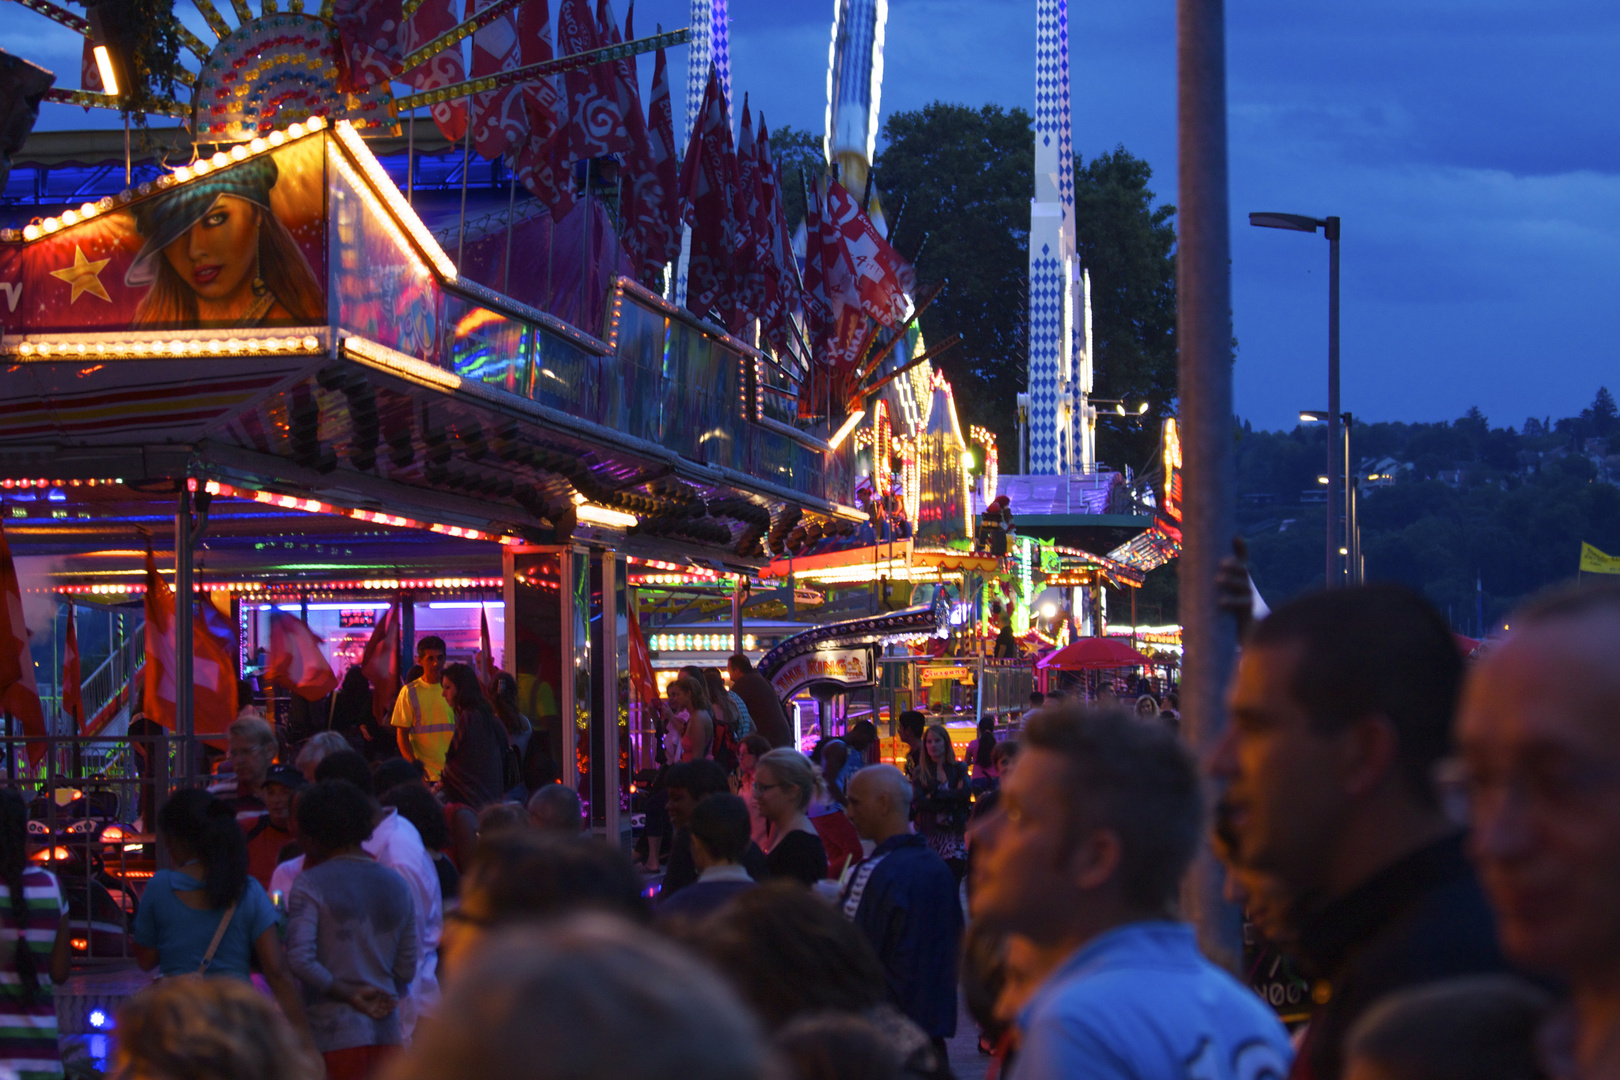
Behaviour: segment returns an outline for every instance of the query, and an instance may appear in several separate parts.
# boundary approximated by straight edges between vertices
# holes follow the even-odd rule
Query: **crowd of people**
[[[947,1046],[965,1002],[995,1077],[1601,1080],[1620,1075],[1620,746],[1617,729],[1620,590],[1589,587],[1536,599],[1511,619],[1512,634],[1468,668],[1442,618],[1409,590],[1376,585],[1308,595],[1246,625],[1223,735],[1199,762],[1173,726],[1132,710],[1067,700],[1038,702],[1015,734],[985,723],[959,759],[948,729],[913,711],[896,718],[905,759],[884,764],[869,721],[804,753],[784,744],[781,704],[740,656],[726,679],[685,672],[668,694],[669,758],[659,777],[658,878],[586,829],[579,796],[559,782],[538,786],[523,805],[504,798],[503,759],[512,746],[477,674],[420,651],[424,676],[400,693],[398,759],[371,762],[348,746],[279,755],[263,720],[245,716],[229,733],[235,785],[175,792],[155,816],[168,867],[151,878],[134,921],[136,960],[165,978],[123,1005],[115,1028],[119,1076],[165,1079],[714,1077],[855,1080],[951,1076]],[[10,1029],[3,1056],[18,1075],[50,1075],[50,990],[67,972],[60,884],[27,862],[26,807],[0,791],[0,924],[17,942],[0,960]],[[1187,870],[1207,846],[1225,863],[1229,895],[1309,979],[1310,1018],[1293,1034],[1249,987],[1205,956],[1179,900]]]

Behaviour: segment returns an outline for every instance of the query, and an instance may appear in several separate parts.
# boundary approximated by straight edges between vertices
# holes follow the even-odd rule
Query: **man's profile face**
[[[1578,978],[1587,971],[1609,972],[1620,959],[1620,701],[1620,683],[1614,668],[1615,649],[1620,646],[1620,616],[1592,616],[1534,625],[1492,652],[1469,675],[1457,724],[1472,827],[1470,849],[1497,917],[1499,938],[1508,957],[1525,966]]]
[[[1294,698],[1293,683],[1298,647],[1264,645],[1245,648],[1229,694],[1230,721],[1208,761],[1208,770],[1221,786],[1221,812],[1235,842],[1235,858],[1248,867],[1273,873],[1296,889],[1308,890],[1321,884],[1336,840],[1351,810],[1342,779],[1348,734],[1323,735],[1314,730],[1310,717]]]
[[[857,773],[846,786],[845,813],[862,839],[874,839],[881,829],[888,812],[888,800],[878,790],[872,779]]]
[[[1007,932],[1024,934],[1039,942],[1050,942],[1085,897],[1068,870],[1074,825],[1069,795],[1074,783],[1071,771],[1061,754],[1033,747],[1022,754],[1019,769],[1004,781],[999,802],[989,821],[975,828],[976,853],[971,904],[973,917],[989,920]]]
[[[431,684],[441,682],[445,661],[445,652],[441,649],[428,649],[418,652],[417,661],[423,668],[423,680]]]

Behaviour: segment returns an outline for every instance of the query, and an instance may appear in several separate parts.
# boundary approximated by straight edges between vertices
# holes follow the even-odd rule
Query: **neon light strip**
[[[523,544],[520,538],[490,533],[467,527],[422,522],[396,515],[337,506],[314,499],[275,494],[270,492],[238,487],[209,479],[200,485],[208,494],[250,500],[278,507],[311,513],[333,515],[394,527],[422,530],[455,537],[512,545]],[[193,479],[187,481],[193,491],[197,490],[200,481]]]

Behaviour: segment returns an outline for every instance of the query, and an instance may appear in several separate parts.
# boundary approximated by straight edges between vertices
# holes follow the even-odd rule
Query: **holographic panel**
[[[362,182],[333,141],[328,143],[331,293],[335,297],[339,324],[345,332],[357,334],[400,352],[444,367],[449,362],[439,354],[440,293],[432,272],[411,247],[378,198],[358,185]]]
[[[456,296],[446,296],[446,309],[444,354],[449,358],[451,369],[464,378],[513,393],[527,394],[532,375],[531,364],[532,334],[525,324]]]

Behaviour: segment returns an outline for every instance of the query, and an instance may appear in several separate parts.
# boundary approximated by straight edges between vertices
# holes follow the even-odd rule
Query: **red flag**
[[[645,707],[657,702],[659,697],[656,681],[650,661],[650,655],[636,615],[633,609],[627,609],[628,652],[630,669],[629,677],[639,702]]]
[[[631,145],[624,117],[621,112],[615,69],[610,62],[568,72],[563,76],[567,97],[565,114],[568,119],[564,134],[563,152],[558,156],[563,164],[629,151]],[[557,45],[563,56],[594,49],[603,45],[595,18],[584,0],[562,0],[558,16]]]
[[[565,216],[575,202],[568,161],[564,156],[566,99],[554,77],[527,81],[523,86],[528,120],[528,138],[514,157],[514,169],[518,180],[548,208],[555,223]],[[528,0],[518,7],[517,19],[520,62],[525,66],[555,58],[547,0]]]
[[[787,226],[780,174],[772,159],[768,130],[762,114],[756,142],[761,181],[760,216],[756,223],[756,231],[765,238],[766,293],[761,315],[764,336],[779,357],[801,351],[796,345],[796,335],[790,321],[803,302],[797,263],[793,256],[792,239]]]
[[[836,180],[828,183],[827,221],[836,231],[836,241],[844,254],[845,264],[854,275],[850,284],[864,313],[891,329],[898,329],[911,314],[911,302],[907,294],[915,288],[913,269],[885,239],[855,199]]]
[[[270,656],[266,677],[273,683],[286,688],[308,701],[317,701],[331,693],[338,684],[338,680],[320,647],[322,640],[302,620],[286,612],[276,611],[270,616]]]
[[[339,81],[343,89],[353,91],[380,84],[386,86],[394,76],[405,55],[401,32],[403,17],[401,0],[339,0],[333,6],[332,21],[337,29],[348,71]]]
[[[73,729],[83,735],[85,719],[82,692],[81,660],[76,631],[76,615],[74,606],[69,604],[66,634],[61,676],[61,711],[71,720]]]
[[[175,675],[177,669],[175,643],[176,600],[171,589],[158,573],[150,547],[146,555],[147,585],[145,597],[146,621],[145,642],[145,712],[150,719],[172,730],[175,725]],[[204,618],[193,611],[192,655],[193,695],[193,732],[198,735],[222,736],[237,714],[237,684],[229,647],[218,640]]]
[[[459,23],[454,0],[423,0],[404,24],[403,50],[408,54],[455,27]],[[465,73],[459,48],[447,48],[400,77],[417,90],[431,90],[464,81]],[[458,143],[466,133],[467,113],[465,98],[431,105],[430,115],[445,138]]]
[[[373,690],[373,717],[376,722],[385,723],[389,720],[400,690],[399,649],[400,631],[400,618],[399,605],[397,601],[376,624],[363,652],[361,663],[362,671],[370,682]]]
[[[480,652],[477,658],[479,679],[487,691],[493,691],[495,676],[495,669],[487,614],[487,610],[481,602],[480,607]]]
[[[728,328],[734,333],[741,332],[749,319],[759,317],[765,305],[765,281],[762,271],[762,239],[756,228],[762,196],[758,160],[752,121],[746,93],[736,153],[737,177],[734,199],[735,240],[734,273],[737,300],[732,323]]]
[[[716,69],[711,65],[707,87],[682,167],[680,186],[685,209],[684,219],[692,228],[688,268],[687,307],[698,314],[714,313],[724,325],[730,323],[735,305],[734,256],[737,233],[732,201],[736,186],[736,158],[731,139],[729,117]]]
[[[663,266],[679,258],[681,238],[681,202],[678,190],[679,179],[669,78],[665,50],[659,49],[656,56],[652,92],[642,153],[633,158],[631,179],[632,211],[624,216],[628,224],[627,239],[639,280],[650,288],[661,291]]]
[[[31,739],[41,739],[47,734],[29,646],[29,632],[24,622],[20,582],[2,526],[0,526],[0,707],[20,721],[23,735]],[[44,744],[31,742],[27,745],[29,761],[36,763],[45,752]]]
[[[536,140],[549,145],[562,127],[564,102],[555,78],[530,79],[521,85],[528,121],[528,137],[531,142]],[[516,19],[518,58],[521,67],[555,59],[548,0],[526,0],[517,8]]]
[[[472,142],[480,156],[491,160],[526,144],[529,134],[527,108],[529,98],[517,84],[473,95],[471,102]],[[520,67],[519,30],[513,13],[508,11],[473,33],[471,77],[477,78]],[[468,0],[467,14],[469,18],[496,0]]]

